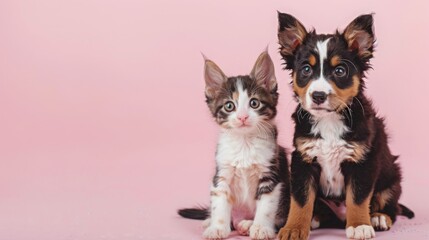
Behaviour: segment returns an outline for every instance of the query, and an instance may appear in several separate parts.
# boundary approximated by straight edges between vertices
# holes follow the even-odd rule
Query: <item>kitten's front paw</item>
[[[351,239],[355,239],[364,240],[371,239],[375,237],[375,232],[373,227],[369,225],[360,225],[356,227],[351,226],[347,227],[346,232],[346,234],[347,238]]]
[[[249,230],[253,223],[253,221],[251,220],[243,220],[241,221],[240,221],[237,227],[237,232],[241,235],[248,236],[249,234]]]
[[[251,239],[262,240],[274,239],[276,236],[275,230],[271,227],[261,225],[257,224],[253,224],[250,228],[249,233],[249,235]]]
[[[214,226],[212,225],[205,229],[204,234],[203,232],[203,237],[207,239],[214,240],[222,239],[228,237],[231,231],[229,225],[218,225]]]
[[[309,229],[292,228],[284,227],[279,231],[279,240],[307,240],[309,236],[310,233]]]

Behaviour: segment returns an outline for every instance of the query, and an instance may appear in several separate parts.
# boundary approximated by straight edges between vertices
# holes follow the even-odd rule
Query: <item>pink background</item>
[[[65,240],[84,239],[201,239],[200,222],[178,218],[175,212],[178,208],[208,203],[210,180],[214,172],[214,154],[217,131],[204,102],[203,61],[200,50],[216,62],[229,75],[248,73],[260,52],[267,46],[274,61],[281,94],[278,119],[281,144],[290,147],[292,131],[290,115],[296,104],[292,100],[288,72],[282,71],[276,36],[277,27],[276,10],[292,13],[308,27],[314,26],[320,32],[332,32],[338,27],[342,29],[359,14],[374,12],[378,45],[373,63],[374,69],[368,76],[368,91],[381,115],[386,116],[393,152],[401,155],[404,177],[402,202],[414,210],[417,216],[413,221],[400,219],[389,233],[378,233],[378,239],[429,239],[428,148],[428,112],[429,1],[402,1],[265,1],[142,1],[84,0],[68,1],[46,0],[2,0],[0,6],[0,239],[16,240],[23,239]],[[341,230],[322,230],[313,232],[312,239],[344,239],[346,234]]]

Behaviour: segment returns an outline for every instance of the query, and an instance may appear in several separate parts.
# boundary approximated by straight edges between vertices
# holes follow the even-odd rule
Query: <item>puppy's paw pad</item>
[[[203,234],[203,237],[207,239],[214,240],[222,239],[228,237],[231,231],[229,226],[210,226],[206,228]]]
[[[390,229],[392,225],[392,221],[390,217],[388,215],[380,213],[373,213],[371,217],[371,223],[375,230],[380,231],[385,231]]]
[[[356,227],[351,226],[346,228],[346,234],[347,238],[351,239],[355,239],[364,240],[371,239],[375,237],[375,232],[373,227],[368,225],[360,225]]]
[[[253,224],[250,228],[249,233],[250,238],[252,239],[259,240],[263,240],[274,239],[276,236],[275,229],[271,227],[257,224]]]
[[[253,223],[253,221],[251,220],[244,220],[240,221],[237,227],[237,232],[241,235],[243,235],[248,236],[249,234],[249,230]]]
[[[309,230],[300,229],[296,228],[289,228],[283,227],[279,232],[279,240],[307,240],[309,236],[310,232]]]

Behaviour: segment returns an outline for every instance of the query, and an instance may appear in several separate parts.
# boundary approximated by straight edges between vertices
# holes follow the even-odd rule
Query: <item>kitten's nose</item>
[[[316,91],[312,93],[312,98],[313,102],[319,105],[323,103],[327,98],[327,94],[324,92],[320,91]]]
[[[246,115],[242,115],[244,116],[239,116],[237,117],[240,121],[244,123],[248,118],[250,116]]]

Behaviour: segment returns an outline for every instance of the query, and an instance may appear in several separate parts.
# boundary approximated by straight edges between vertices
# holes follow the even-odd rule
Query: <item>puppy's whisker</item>
[[[344,63],[347,62],[351,64],[354,68],[357,72],[358,70],[358,69],[355,64],[351,61],[347,59],[340,59],[340,62]],[[346,66],[348,65],[346,64],[345,64]]]
[[[336,95],[336,98],[347,110],[348,111],[345,115],[348,119],[350,122],[352,128],[353,126],[353,120],[352,109],[343,101],[338,97]],[[347,113],[351,116],[349,118],[347,115]]]

